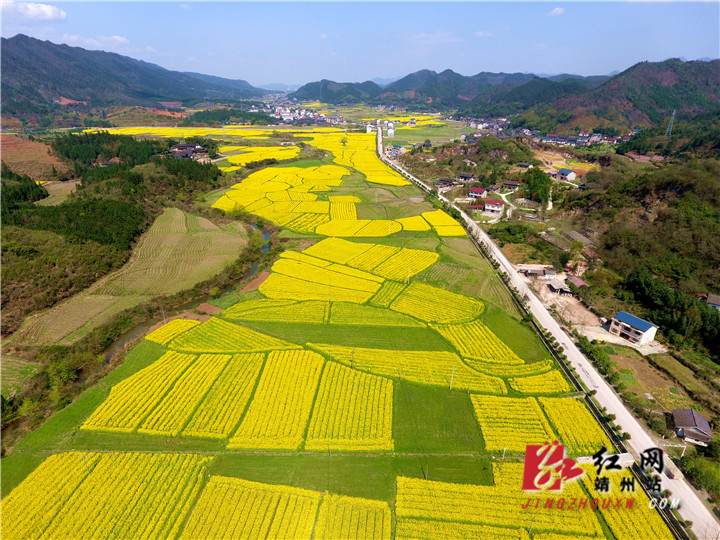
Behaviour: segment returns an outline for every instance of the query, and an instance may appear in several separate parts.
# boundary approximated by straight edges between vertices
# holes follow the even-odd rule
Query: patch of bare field
[[[8,165],[13,172],[20,174],[25,174],[38,181],[50,181],[58,179],[52,173],[53,166],[58,173],[68,173],[68,166],[51,153],[51,146],[38,141],[32,141],[23,137],[11,135],[1,135],[0,144],[2,151],[2,161]]]
[[[60,182],[58,181],[49,182],[42,185],[48,192],[50,196],[34,203],[41,206],[50,206],[57,205],[65,201],[76,188],[80,182],[78,179],[73,181]]]

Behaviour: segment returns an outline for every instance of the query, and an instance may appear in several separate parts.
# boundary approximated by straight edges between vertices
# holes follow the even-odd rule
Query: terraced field
[[[482,538],[542,540],[577,538],[671,538],[657,513],[649,509],[644,492],[626,513],[602,506],[573,512],[544,506],[554,493],[539,493],[539,507],[522,508],[530,495],[522,491],[524,446],[559,439],[573,456],[585,456],[612,444],[540,341],[504,306],[513,304],[502,287],[492,283],[494,296],[485,298],[447,290],[442,283],[443,272],[460,265],[479,281],[499,280],[465,238],[448,236],[457,225],[435,210],[419,209],[413,221],[386,220],[402,228],[389,235],[374,234],[387,225],[379,219],[358,227],[351,239],[323,233],[320,227],[348,222],[349,205],[372,204],[366,197],[367,182],[384,183],[390,195],[412,189],[381,168],[364,138],[310,132],[311,143],[332,152],[335,164],[263,168],[248,185],[231,188],[223,201],[288,226],[300,217],[328,214],[325,224],[302,231],[303,244],[289,242],[257,290],[233,293],[216,301],[223,310],[205,323],[177,319],[147,335],[116,371],[24,439],[3,462],[3,531],[8,537],[297,538]],[[566,484],[564,498],[598,497],[589,476]],[[36,493],[44,493],[41,504],[28,503]],[[319,185],[332,195],[316,196]]]
[[[236,259],[246,244],[248,234],[240,223],[233,223],[220,228],[204,218],[186,214],[177,209],[171,208],[164,211],[142,237],[129,260],[121,269],[97,282],[89,288],[47,311],[30,318],[15,335],[14,341],[27,345],[69,344],[75,342],[92,329],[106,322],[114,315],[158,295],[169,295],[188,288],[218,273],[228,264]]]

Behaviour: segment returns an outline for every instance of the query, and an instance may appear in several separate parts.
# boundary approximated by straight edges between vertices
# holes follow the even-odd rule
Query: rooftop
[[[623,311],[621,311],[613,318],[630,326],[640,331],[645,332],[651,329],[655,325],[637,317],[627,313]]]
[[[579,288],[584,286],[589,288],[589,284],[582,279],[578,276],[572,275],[570,275],[565,279],[575,286]]]
[[[676,428],[696,428],[705,433],[711,435],[712,431],[707,420],[695,410],[691,409],[676,409],[672,411],[674,423]]]
[[[707,297],[707,303],[710,304],[716,305],[720,305],[720,295],[710,294]]]

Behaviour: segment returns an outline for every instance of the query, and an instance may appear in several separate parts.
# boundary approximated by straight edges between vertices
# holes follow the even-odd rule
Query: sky
[[[689,60],[720,57],[720,2],[579,1],[569,2],[411,2],[180,2],[89,2],[25,3],[2,0],[2,36],[8,38],[20,33],[41,39],[90,49],[110,51],[160,65],[165,68],[246,80],[255,85],[278,83],[298,85],[323,78],[345,82],[356,82],[376,78],[397,78],[421,69],[453,70],[466,76],[484,71],[553,74],[603,75],[624,70],[640,61],[661,61],[675,56]]]

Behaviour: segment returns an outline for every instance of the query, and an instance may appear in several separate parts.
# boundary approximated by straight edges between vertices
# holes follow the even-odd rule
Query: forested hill
[[[695,159],[673,162],[638,173],[622,168],[619,161],[612,167],[588,173],[585,180],[594,187],[569,193],[558,205],[571,213],[579,226],[599,231],[597,246],[598,255],[616,278],[612,278],[600,271],[588,273],[598,295],[604,285],[617,280],[614,294],[619,298],[636,301],[645,311],[640,314],[655,322],[675,346],[694,340],[701,344],[720,362],[720,313],[697,299],[699,294],[717,293],[720,279],[720,163],[717,159]]]
[[[374,100],[382,91],[382,87],[371,81],[367,81],[363,83],[340,83],[324,79],[323,80],[309,83],[304,85],[294,92],[289,97],[301,100],[311,100],[334,104],[367,102]]]
[[[499,85],[504,85],[509,88],[519,85],[534,78],[532,74],[481,73],[471,76],[465,76],[448,69],[439,73],[431,70],[420,70],[382,87],[371,81],[360,83],[341,83],[325,80],[308,83],[289,96],[290,98],[319,100],[330,103],[359,103],[357,102],[411,105],[416,108],[421,107],[452,109],[466,103],[482,92]]]
[[[672,59],[662,62],[641,62],[608,80],[593,90],[572,95],[560,96],[543,103],[538,103],[514,121],[514,125],[548,132],[558,130],[562,132],[576,128],[587,130],[599,125],[606,125],[628,130],[635,126],[659,126],[676,110],[679,119],[686,119],[703,114],[720,114],[720,60],[687,62],[677,59]]]
[[[2,37],[2,106],[4,114],[35,112],[63,98],[86,103],[90,106],[104,106],[138,104],[143,105],[156,105],[162,101],[183,101],[195,98],[230,98],[237,99],[258,96],[267,92],[240,81],[232,81],[211,77],[200,78],[196,75],[171,71],[155,65],[117,54],[55,44],[20,34],[8,39]]]
[[[556,81],[545,78],[537,77],[519,86],[505,85],[500,85],[480,94],[468,105],[460,110],[460,114],[464,116],[481,117],[499,117],[510,116],[524,112],[536,105],[549,102],[564,97],[581,95],[589,92],[608,77],[577,78],[571,77]]]

